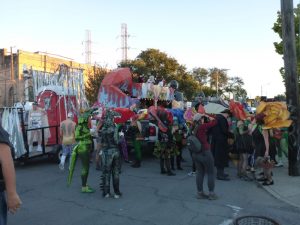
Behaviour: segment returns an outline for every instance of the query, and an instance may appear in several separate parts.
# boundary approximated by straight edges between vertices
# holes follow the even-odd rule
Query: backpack
[[[192,133],[187,137],[186,143],[187,147],[190,151],[192,153],[201,153],[202,151],[202,145],[200,141],[196,136],[198,128],[199,128],[199,123],[194,129]]]
[[[201,153],[202,151],[202,146],[200,141],[196,136],[192,134],[193,135],[188,136],[187,139],[187,148],[193,153]]]

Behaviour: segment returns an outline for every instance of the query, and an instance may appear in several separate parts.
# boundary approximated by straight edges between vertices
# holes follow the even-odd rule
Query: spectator
[[[193,160],[196,166],[196,178],[197,190],[198,192],[196,197],[200,199],[207,198],[211,200],[214,200],[218,198],[214,191],[215,186],[214,163],[214,159],[211,151],[211,147],[208,141],[208,130],[213,127],[217,125],[217,121],[212,117],[207,116],[199,113],[196,113],[193,119],[196,124],[194,131],[195,135],[199,139],[201,143],[202,151],[199,153],[192,152],[192,156]],[[204,193],[203,188],[203,184],[205,173],[207,176],[207,183],[209,191],[208,195]],[[211,121],[208,120],[211,119]]]
[[[229,127],[227,119],[228,119],[230,115],[231,115],[230,110],[227,109],[216,115],[217,125],[212,128],[211,131],[212,138],[211,147],[214,156],[215,164],[215,165],[217,169],[217,179],[226,181],[230,180],[228,174],[224,173],[224,168],[228,166],[229,159],[228,150],[228,145]]]
[[[12,154],[13,156],[13,149],[11,144],[8,138],[8,134],[0,125],[0,225],[7,225],[7,210],[14,214],[20,207],[22,203],[16,190],[16,179],[14,166],[13,159]],[[6,191],[6,196],[5,194]]]

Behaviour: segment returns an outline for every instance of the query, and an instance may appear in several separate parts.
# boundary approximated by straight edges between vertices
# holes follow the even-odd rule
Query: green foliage
[[[88,79],[85,86],[86,97],[90,104],[94,104],[97,101],[98,93],[101,83],[104,77],[107,73],[107,71],[105,68],[99,67],[93,67],[93,70],[89,71],[88,72]]]
[[[234,99],[237,100],[241,98],[244,99],[246,99],[247,95],[247,91],[243,88],[244,82],[242,78],[238,77],[233,77],[229,78],[227,86],[225,87],[225,91],[229,93],[233,94]]]
[[[227,69],[223,69],[213,68],[209,70],[210,84],[211,88],[215,87],[214,88],[217,90],[218,87],[219,92],[222,92],[225,87],[227,84],[228,80]]]
[[[207,69],[199,67],[194,68],[191,72],[188,72],[186,67],[178,63],[176,59],[168,56],[167,54],[156,49],[151,49],[151,48],[141,52],[136,59],[132,60],[128,60],[124,62],[119,63],[118,67],[128,67],[132,70],[133,74],[134,82],[137,82],[137,78],[143,76],[145,82],[152,75],[158,80],[165,79],[166,83],[168,83],[172,80],[178,81],[179,85],[179,91],[183,92],[186,100],[191,101],[198,95],[200,91],[203,91],[206,96],[212,96],[216,95],[217,85],[219,96],[226,90],[229,80],[226,69],[219,69],[217,68]],[[247,94],[244,89],[240,88],[242,90],[235,90],[239,95],[243,95]]]
[[[201,90],[205,95],[206,96],[216,96],[217,93],[216,90],[213,89],[209,87],[205,86],[203,86],[202,88],[201,86]]]
[[[207,69],[198,67],[197,68],[193,68],[192,73],[192,75],[196,81],[197,81],[202,85],[207,85],[209,80],[209,71]]]
[[[286,99],[286,95],[282,94],[275,96],[274,99],[276,101],[284,101],[285,103]]]
[[[177,80],[179,84],[179,91],[182,91],[187,99],[191,99],[200,89],[200,86],[192,76],[186,72],[186,68],[178,63],[174,58],[170,57],[165,53],[161,52],[156,49],[148,49],[143,51],[139,54],[135,60],[125,61],[127,62],[122,62],[117,66],[122,67],[129,67],[133,71],[134,77],[143,76],[145,81],[152,75],[159,80],[164,78],[167,84],[172,80]]]
[[[294,15],[295,35],[296,46],[297,64],[297,71],[299,77],[300,71],[300,41],[299,30],[300,10],[300,3],[299,5],[298,3],[297,8],[294,9]],[[272,28],[274,32],[278,34],[281,40],[278,42],[274,42],[275,51],[280,55],[283,55],[283,43],[282,24],[282,17],[281,12],[277,12],[277,19]],[[285,84],[285,76],[284,69],[282,66],[280,69],[281,76],[282,74],[283,81]]]

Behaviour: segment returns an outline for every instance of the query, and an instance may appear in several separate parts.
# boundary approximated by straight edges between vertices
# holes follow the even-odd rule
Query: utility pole
[[[10,61],[12,62],[10,62],[11,66],[10,71],[11,69],[10,84],[11,82],[14,86],[14,79],[15,81],[14,77],[15,79],[14,74],[14,63],[13,54],[13,50],[12,52],[13,47],[11,45],[10,49],[11,55]],[[12,104],[14,104],[15,98],[15,92],[14,88],[15,88],[13,85],[13,93],[12,100],[13,98],[12,102],[13,100]],[[5,99],[6,105],[7,103],[7,99]],[[6,97],[4,98],[7,98],[7,94]]]
[[[11,79],[13,82],[14,78],[14,64],[13,66],[14,62],[13,59],[13,55],[12,48],[14,47],[10,47],[11,57],[11,63],[10,61],[11,65]]]
[[[300,176],[300,123],[299,116],[300,116],[299,109],[299,98],[297,66],[297,62],[295,40],[294,14],[293,9],[293,0],[281,0],[282,27],[284,54],[284,61],[285,75],[287,104],[290,112],[291,113],[290,117],[293,121],[292,125],[289,128],[289,134],[288,138],[289,142],[288,149],[288,153],[289,165],[288,172],[290,176]]]

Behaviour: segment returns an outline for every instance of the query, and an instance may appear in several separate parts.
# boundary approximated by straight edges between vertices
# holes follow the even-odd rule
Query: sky
[[[280,9],[280,0],[179,0],[112,0],[108,1],[100,0],[8,0],[0,0],[1,11],[0,16],[0,48],[9,48],[14,45],[13,51],[19,49],[32,52],[39,51],[62,55],[73,59],[79,62],[85,62],[85,53],[86,29],[91,31],[91,40],[92,62],[96,62],[102,66],[107,66],[112,69],[117,67],[117,63],[122,59],[121,40],[121,24],[126,22],[128,35],[128,59],[134,59],[140,53],[150,48],[157,49],[176,59],[180,65],[185,65],[189,71],[196,67],[228,69],[228,77],[238,76],[242,78],[249,97],[264,95],[271,97],[286,92],[278,69],[283,66],[283,58],[276,53],[273,43],[280,41],[279,36],[271,29],[277,18],[277,13]]]

